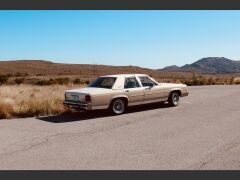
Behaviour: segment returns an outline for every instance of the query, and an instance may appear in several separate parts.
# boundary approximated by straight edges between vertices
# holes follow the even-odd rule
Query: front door
[[[157,84],[153,81],[147,76],[139,76],[140,82],[141,80],[142,85],[144,88],[144,101],[145,103],[150,102],[156,102],[161,101],[164,97],[164,88],[163,88],[159,85]]]

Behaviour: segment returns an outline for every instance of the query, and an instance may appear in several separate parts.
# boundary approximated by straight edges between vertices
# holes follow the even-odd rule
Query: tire
[[[110,106],[110,110],[113,114],[118,115],[123,114],[125,112],[126,108],[126,102],[125,104],[124,100],[120,99],[115,99],[111,104]]]
[[[171,92],[168,98],[168,102],[170,106],[178,106],[179,104],[180,97],[178,93],[176,92]]]

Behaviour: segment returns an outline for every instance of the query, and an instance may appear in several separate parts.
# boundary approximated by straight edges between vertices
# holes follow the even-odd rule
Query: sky
[[[180,66],[194,62],[204,57],[225,57],[234,60],[240,60],[240,11],[203,11],[164,10],[150,11],[138,11],[134,10],[112,11],[57,10],[7,11],[0,11],[0,61],[6,60],[35,59],[48,60],[60,63],[89,64],[124,65],[130,65],[156,69],[171,65],[176,65]]]

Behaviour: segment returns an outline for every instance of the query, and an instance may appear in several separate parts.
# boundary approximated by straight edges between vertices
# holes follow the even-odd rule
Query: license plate
[[[72,100],[77,101],[79,100],[79,97],[76,95],[72,95],[71,98],[72,96]]]

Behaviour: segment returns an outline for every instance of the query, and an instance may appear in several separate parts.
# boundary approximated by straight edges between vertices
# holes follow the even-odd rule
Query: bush
[[[236,84],[240,84],[240,79],[238,79],[233,82]]]
[[[75,84],[81,84],[83,82],[78,78],[77,78],[72,82]]]
[[[20,86],[16,85],[6,86],[0,86],[0,119],[10,118],[23,117],[39,116],[54,115],[59,115],[64,112],[69,112],[65,108],[63,104],[64,97],[64,93],[68,86],[51,86],[39,87],[25,84]]]
[[[67,84],[71,81],[70,80],[69,78],[59,78],[55,79],[45,80],[40,80],[36,82],[36,85],[46,86],[47,85],[51,85],[58,84],[62,85]]]
[[[64,85],[62,84],[67,84],[71,81],[70,80],[69,78],[58,78],[54,80],[58,82],[58,84]]]
[[[17,77],[28,76],[28,73],[22,73],[18,72],[13,76]]]
[[[43,74],[39,73],[37,74],[35,75],[37,76],[45,76]]]
[[[36,82],[36,85],[45,86],[46,85],[50,85],[50,81],[48,80],[40,80]]]
[[[5,84],[8,80],[8,76],[6,75],[0,75],[0,85],[3,84]]]
[[[25,79],[23,78],[18,78],[14,80],[16,84],[20,84],[24,83]]]
[[[8,77],[12,77],[15,76],[11,73],[8,73],[7,76]]]
[[[89,80],[86,80],[85,83],[86,84],[88,85],[90,83]]]

